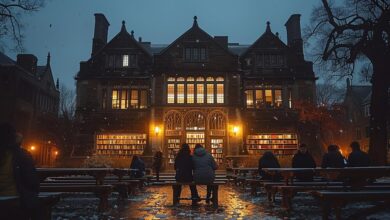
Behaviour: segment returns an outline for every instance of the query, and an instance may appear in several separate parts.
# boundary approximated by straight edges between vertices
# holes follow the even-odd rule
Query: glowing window
[[[177,81],[185,81],[184,77],[179,77],[178,76]]]
[[[175,79],[174,77],[168,77],[167,81],[171,81],[169,82],[173,81],[174,83]]]
[[[224,81],[224,78],[222,77],[217,77],[216,80],[217,81],[219,82]]]
[[[142,109],[147,108],[147,90],[141,90],[140,95],[140,108]]]
[[[124,67],[128,67],[129,65],[129,55],[123,55],[122,60],[122,66]]]
[[[214,81],[214,78],[212,77],[208,77],[207,76],[206,81]]]
[[[203,104],[204,102],[204,85],[202,84],[197,84],[197,88],[196,95],[197,103],[199,104]]]
[[[174,103],[174,84],[168,84],[167,87],[167,103]]]
[[[198,77],[197,76],[196,81],[200,81],[198,82],[203,81],[204,81],[204,77]]]
[[[207,84],[207,103],[211,104],[214,103],[214,84]]]
[[[127,90],[121,90],[120,103],[120,109],[127,109],[128,107],[128,101],[127,94]]]
[[[187,77],[187,81],[192,81],[190,82],[194,81],[194,77]]]
[[[245,90],[246,98],[246,104],[247,108],[254,108],[253,101],[253,90],[247,90],[246,92]]]
[[[192,104],[194,103],[194,84],[187,84],[187,103]]]
[[[112,90],[112,109],[119,109],[120,105],[119,98],[119,91],[117,90]]]
[[[289,108],[292,108],[292,93],[290,88],[289,90],[289,101],[288,99],[289,103]]]
[[[181,103],[180,104],[184,103],[184,84],[177,84],[177,103]]]
[[[263,107],[264,101],[263,94],[263,90],[256,90],[255,93],[255,97],[256,103],[255,101],[256,107],[256,108],[260,108]]]
[[[131,97],[130,104],[132,108],[138,108],[138,90],[131,90]]]
[[[275,95],[275,106],[277,107],[281,107],[282,105],[282,91],[280,90],[276,90],[274,91]]]
[[[272,90],[268,89],[266,90],[265,91],[265,101],[267,106],[272,106],[273,102]]]
[[[217,84],[217,103],[224,103],[224,84]]]

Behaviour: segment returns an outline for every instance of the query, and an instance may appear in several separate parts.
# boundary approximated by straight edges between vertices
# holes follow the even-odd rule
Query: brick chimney
[[[104,14],[98,13],[96,13],[95,16],[95,25],[93,42],[92,49],[92,56],[96,54],[96,52],[103,48],[106,45],[107,41],[109,23]]]
[[[285,24],[287,31],[287,40],[288,46],[294,50],[295,51],[297,55],[301,56],[303,59],[303,41],[301,35],[300,18],[301,14],[295,14],[291,15],[287,22]]]
[[[37,57],[31,54],[18,54],[17,57],[17,65],[18,65],[30,73],[31,73],[34,75],[36,74],[37,70]]]

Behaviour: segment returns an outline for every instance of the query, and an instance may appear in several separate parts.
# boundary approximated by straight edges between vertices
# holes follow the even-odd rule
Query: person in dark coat
[[[270,151],[266,151],[259,160],[258,167],[259,176],[263,179],[267,180],[278,181],[281,179],[280,173],[272,176],[261,169],[265,168],[280,168],[280,165],[277,159],[274,154]]]
[[[292,163],[292,168],[315,168],[316,166],[315,162],[312,156],[308,151],[307,146],[306,144],[301,144],[299,147],[298,152],[293,156]],[[303,172],[295,173],[295,177],[300,181],[312,181],[313,179],[314,173],[311,171],[307,172]]]
[[[356,141],[352,142],[350,145],[351,149],[352,147],[352,152],[350,153],[348,157],[347,166],[352,167],[362,167],[369,166],[370,164],[370,159],[367,153],[363,152],[360,148],[360,144]]]
[[[39,179],[35,167],[33,159],[30,153],[20,147],[22,136],[17,134],[13,126],[7,123],[1,123],[0,128],[0,196],[20,196],[20,203],[16,210],[9,210],[0,213],[0,219],[40,219],[40,206],[38,197],[39,191]]]
[[[157,151],[154,156],[153,161],[153,167],[155,171],[156,175],[156,180],[159,181],[159,176],[162,165],[162,160],[163,155],[161,151]]]
[[[135,170],[130,172],[130,176],[133,178],[142,178],[145,174],[145,165],[141,158],[137,155],[134,155],[131,164],[130,169],[135,169]]]
[[[212,192],[212,188],[210,184],[214,182],[215,178],[215,170],[219,168],[218,167],[212,155],[206,151],[206,150],[202,145],[198,144],[196,144],[194,151],[193,159],[194,167],[194,179],[195,183],[200,184],[207,185],[207,188],[206,203],[209,203]]]
[[[342,155],[339,150],[339,147],[336,145],[329,145],[328,147],[328,151],[327,153],[323,155],[321,167],[324,168],[342,168],[346,166],[345,159]]]
[[[175,159],[174,168],[176,172],[175,178],[177,182],[184,182],[184,183],[193,181],[193,161],[189,145],[185,143],[184,143],[178,153]],[[190,185],[191,195],[193,205],[195,205],[199,200],[199,196],[195,185]],[[175,195],[176,197],[180,197],[181,191],[181,185],[178,185],[176,189]]]

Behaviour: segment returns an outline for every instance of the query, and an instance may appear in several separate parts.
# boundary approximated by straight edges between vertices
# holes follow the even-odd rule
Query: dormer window
[[[283,55],[271,54],[265,54],[261,53],[256,55],[256,66],[261,67],[280,67],[285,65],[285,58]]]
[[[189,47],[184,49],[184,60],[187,62],[200,62],[207,61],[208,53],[206,48],[197,48],[199,47],[189,48]]]
[[[123,55],[123,59],[122,66],[124,67],[128,67],[129,65],[129,55]]]

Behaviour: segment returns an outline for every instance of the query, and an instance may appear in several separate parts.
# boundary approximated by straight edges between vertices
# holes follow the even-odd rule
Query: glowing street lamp
[[[239,127],[238,126],[234,126],[233,129],[233,133],[235,137],[239,131]]]
[[[30,150],[33,151],[35,151],[36,147],[32,145],[31,147],[30,145]]]
[[[157,137],[160,132],[160,127],[157,126],[155,126],[154,130]]]

